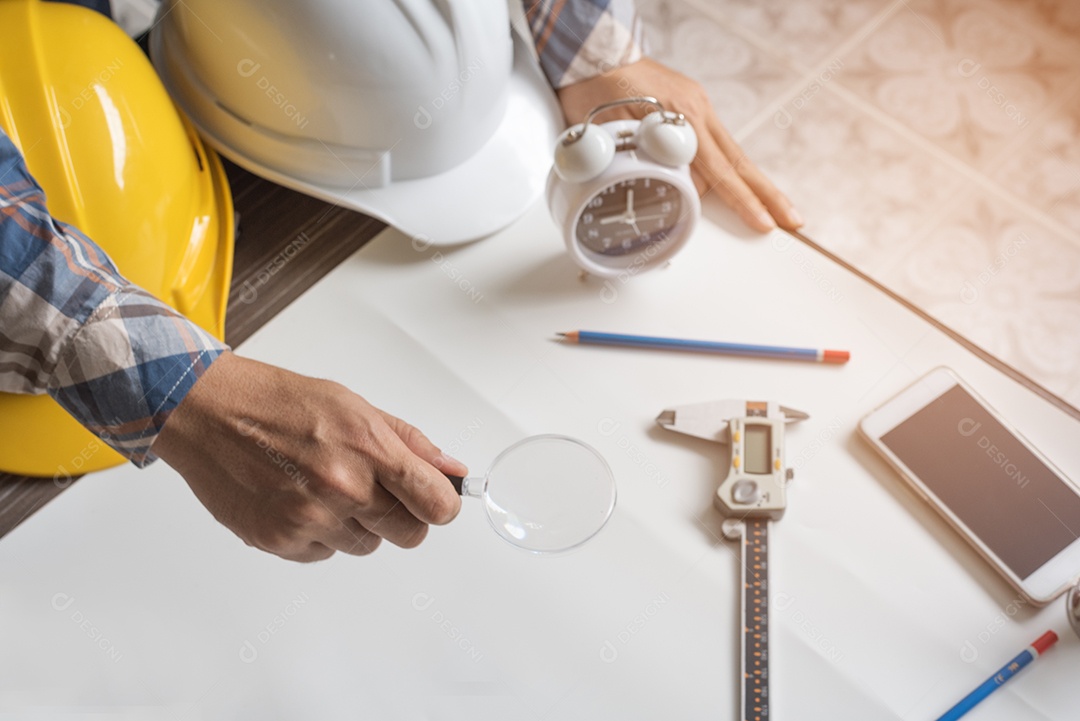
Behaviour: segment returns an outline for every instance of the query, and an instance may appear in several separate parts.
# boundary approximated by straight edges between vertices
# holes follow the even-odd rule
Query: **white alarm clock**
[[[688,168],[697,151],[697,136],[683,114],[666,111],[655,98],[634,97],[600,105],[589,112],[582,123],[567,129],[556,142],[554,163],[547,182],[547,199],[550,212],[561,230],[571,257],[585,272],[607,278],[642,272],[665,263],[685,245],[700,215],[700,201]],[[597,125],[591,122],[598,113],[626,104],[650,104],[658,109],[641,120],[616,120]]]

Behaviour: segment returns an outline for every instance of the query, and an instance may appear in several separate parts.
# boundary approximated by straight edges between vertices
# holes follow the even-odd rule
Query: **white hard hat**
[[[456,242],[488,235],[513,222],[540,195],[551,160],[550,150],[563,121],[560,108],[528,45],[511,28],[505,0],[169,0],[162,3],[150,42],[153,61],[171,95],[211,144],[236,163],[265,178],[310,195],[375,216],[409,234],[440,242]]]

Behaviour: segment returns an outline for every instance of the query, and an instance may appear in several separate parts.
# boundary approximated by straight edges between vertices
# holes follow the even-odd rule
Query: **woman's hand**
[[[698,152],[690,168],[700,195],[713,192],[734,209],[749,227],[764,233],[779,225],[790,230],[804,223],[790,202],[747,157],[717,117],[703,88],[695,81],[653,60],[647,58],[561,89],[558,94],[567,121],[572,124],[580,123],[591,108],[603,103],[635,96],[653,96],[668,110],[683,113],[694,128],[698,138]],[[630,104],[611,110],[603,119],[642,117],[656,109],[648,105]]]

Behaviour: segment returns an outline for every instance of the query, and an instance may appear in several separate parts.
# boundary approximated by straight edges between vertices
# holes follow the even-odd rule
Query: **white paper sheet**
[[[1032,610],[853,434],[859,417],[937,364],[949,364],[1073,478],[1080,478],[1080,424],[989,367],[914,315],[785,235],[746,239],[722,229],[725,217],[707,221],[671,267],[611,285],[578,279],[542,206],[501,235],[457,249],[420,248],[389,230],[297,301],[240,349],[246,355],[345,383],[375,404],[406,418],[480,472],[501,448],[527,434],[555,432],[581,437],[609,458],[619,485],[619,504],[608,528],[583,549],[562,557],[535,557],[506,545],[487,526],[478,503],[467,501],[460,518],[411,552],[387,546],[368,558],[341,557],[304,567],[247,548],[205,512],[177,475],[162,463],[142,472],[127,467],[86,478],[0,542],[0,717],[184,719],[734,719],[738,689],[738,548],[721,540],[711,497],[724,467],[722,448],[659,429],[652,420],[663,407],[727,397],[775,400],[811,414],[811,420],[788,428],[788,457],[797,470],[787,514],[772,532],[772,711],[775,719],[934,719],[1048,628],[1058,630],[1063,642],[979,707],[972,719],[1072,719],[1080,705],[1080,641],[1069,633],[1062,605]],[[557,344],[554,332],[579,329],[849,349],[854,358],[844,367]],[[978,652],[973,663],[960,658],[967,643]]]

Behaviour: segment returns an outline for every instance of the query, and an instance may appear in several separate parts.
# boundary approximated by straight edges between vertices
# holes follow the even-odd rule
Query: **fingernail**
[[[793,207],[789,207],[786,213],[790,225],[797,227],[804,225],[804,220],[800,213]]]
[[[759,223],[769,230],[777,228],[774,218],[767,212],[762,210],[755,213],[755,217]]]

